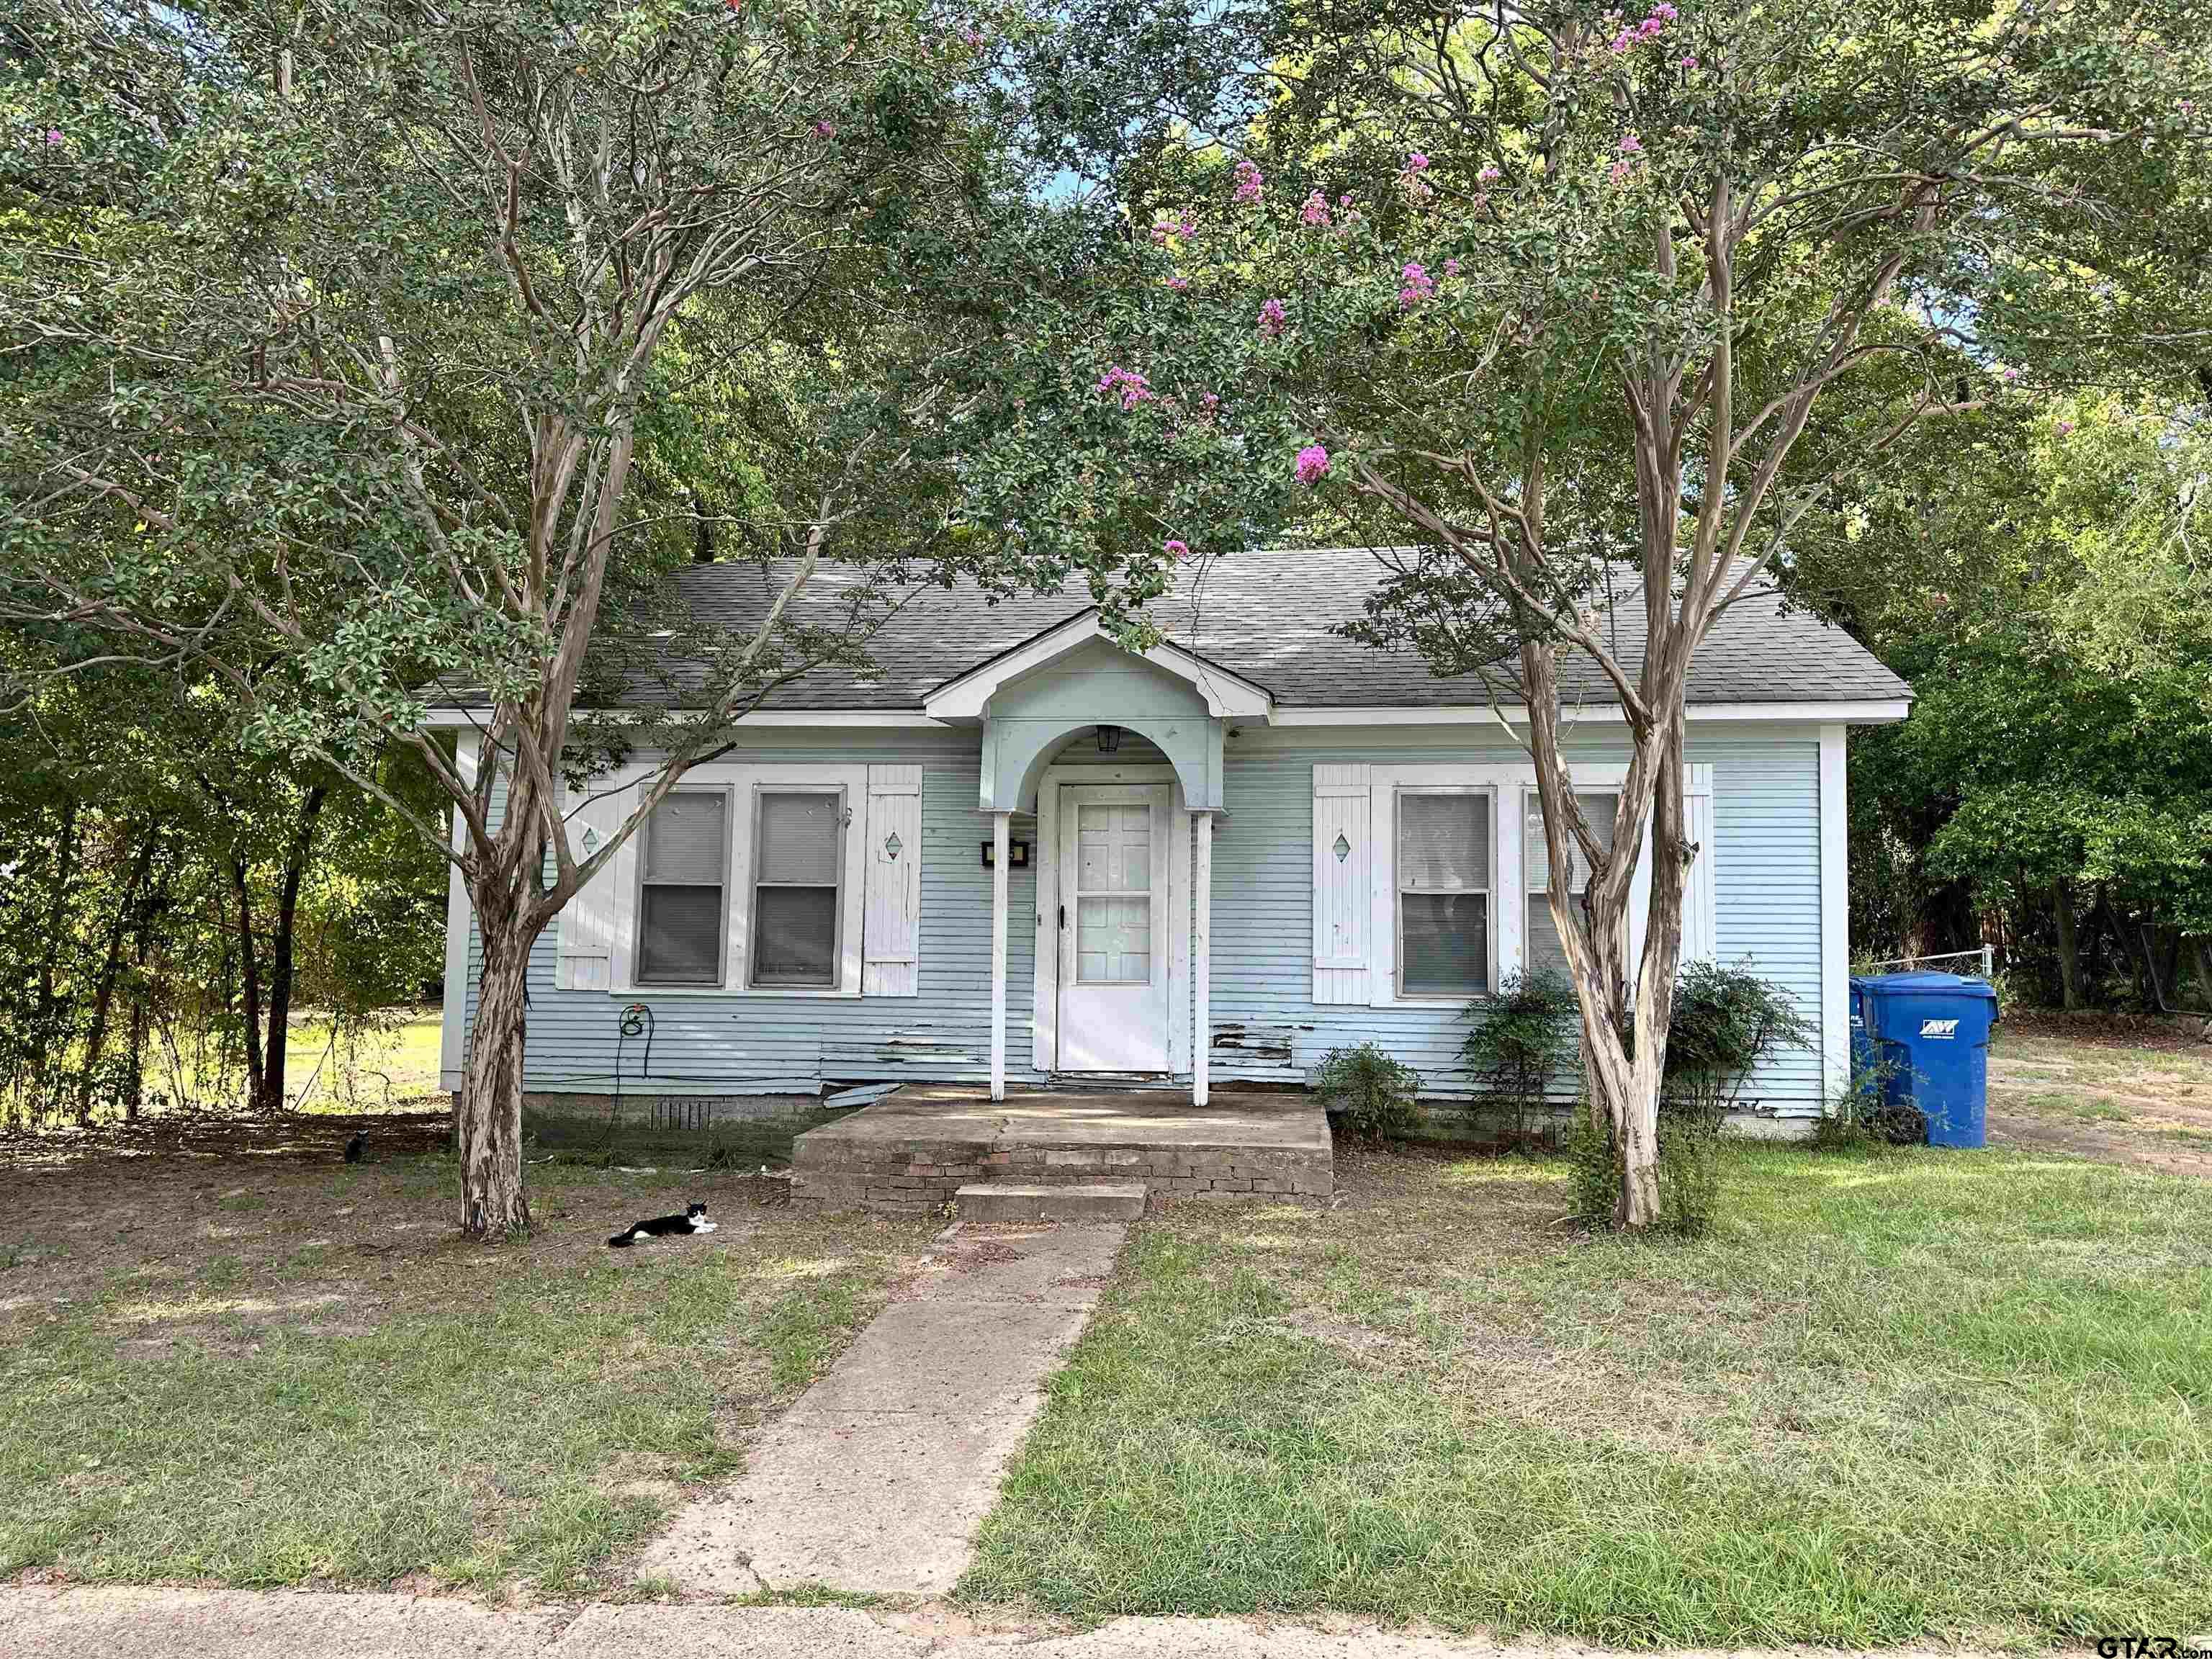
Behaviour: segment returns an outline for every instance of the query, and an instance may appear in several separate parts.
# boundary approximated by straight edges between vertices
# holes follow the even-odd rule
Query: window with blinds
[[[757,988],[835,988],[838,985],[840,892],[843,836],[843,799],[840,791],[762,791],[757,799],[757,820],[752,871],[753,921],[750,983]]]
[[[1565,972],[1567,960],[1548,901],[1549,861],[1540,798],[1533,789],[1525,793],[1523,860],[1527,891],[1525,931],[1527,967],[1531,972],[1546,968]],[[1617,792],[1577,792],[1576,799],[1583,817],[1609,859],[1617,805]],[[1571,847],[1570,892],[1578,896],[1586,890],[1591,871],[1587,859],[1578,845]]]
[[[1395,860],[1398,994],[1409,997],[1462,997],[1486,993],[1492,985],[1490,901],[1492,838],[1492,793],[1488,791],[1431,791],[1401,789],[1396,794]]]
[[[712,985],[722,982],[726,905],[728,799],[724,791],[675,791],[655,808],[643,834],[636,979],[643,985]]]

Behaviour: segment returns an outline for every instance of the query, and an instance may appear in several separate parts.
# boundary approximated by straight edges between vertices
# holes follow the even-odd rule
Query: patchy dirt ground
[[[667,1510],[728,1474],[757,1426],[823,1370],[927,1252],[928,1224],[795,1214],[781,1181],[726,1171],[532,1162],[526,1175],[538,1228],[529,1239],[487,1247],[459,1238],[443,1114],[158,1125],[140,1133],[0,1140],[0,1580],[395,1586],[571,1595],[613,1588]],[[608,1235],[696,1200],[709,1206],[718,1232],[609,1250]],[[347,1164],[343,1146],[359,1127],[367,1158]]]
[[[246,1326],[287,1322],[335,1334],[372,1326],[398,1286],[413,1300],[465,1290],[475,1250],[453,1235],[445,1112],[298,1116],[272,1122],[246,1119],[158,1120],[142,1127],[108,1126],[85,1136],[26,1136],[0,1140],[0,1332],[10,1315],[98,1297],[120,1276],[143,1289],[170,1279],[201,1291],[190,1303],[200,1314],[235,1315]],[[784,1182],[718,1171],[592,1167],[547,1161],[527,1170],[538,1233],[493,1254],[509,1270],[544,1269],[611,1256],[605,1239],[627,1222],[705,1200],[721,1225],[712,1246],[724,1249],[754,1233],[786,1196]],[[183,1334],[168,1322],[175,1310],[153,1295],[117,1304],[118,1316],[161,1336]],[[343,1147],[356,1132],[364,1137],[364,1160],[347,1165]]]
[[[1990,1065],[1989,1129],[1993,1143],[2057,1152],[2110,1163],[2132,1164],[2212,1178],[2212,1047],[2175,1031],[2156,1028],[2127,1029],[2077,1020],[2001,1024],[1992,1046]]]

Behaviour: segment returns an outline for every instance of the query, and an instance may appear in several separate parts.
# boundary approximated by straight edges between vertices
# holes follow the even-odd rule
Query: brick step
[[[1146,1209],[1146,1188],[1143,1182],[1123,1182],[1048,1184],[974,1183],[959,1186],[954,1197],[961,1220],[988,1223],[1036,1221],[1132,1220],[1140,1218]]]

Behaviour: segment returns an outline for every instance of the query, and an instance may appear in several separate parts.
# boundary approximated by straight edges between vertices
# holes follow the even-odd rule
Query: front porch
[[[1333,1151],[1325,1113],[1304,1093],[1231,1091],[1199,1108],[1179,1089],[1101,1092],[1014,1089],[999,1101],[970,1086],[908,1085],[884,1099],[797,1138],[792,1160],[792,1202],[820,1211],[856,1207],[900,1213],[930,1213],[951,1201],[960,1187],[977,1182],[1070,1186],[1105,1182],[1143,1183],[1148,1209],[1183,1199],[1277,1198],[1286,1201],[1325,1202],[1334,1193]]]

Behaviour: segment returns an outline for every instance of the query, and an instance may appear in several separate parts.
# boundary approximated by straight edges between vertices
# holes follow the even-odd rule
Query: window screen
[[[727,838],[726,796],[719,792],[673,792],[656,807],[644,831],[637,977],[641,984],[716,984],[721,981]]]
[[[1533,790],[1526,793],[1523,857],[1527,891],[1525,932],[1527,966],[1532,972],[1542,967],[1565,970],[1566,957],[1548,901],[1549,862],[1540,799]],[[1617,802],[1617,792],[1577,792],[1575,798],[1586,821],[1609,857]],[[1571,850],[1570,891],[1577,895],[1585,891],[1591,870],[1578,845]]]
[[[844,812],[842,793],[832,792],[764,792],[760,794],[753,874],[754,917],[751,981],[756,987],[837,987],[839,973],[838,929]]]
[[[1490,987],[1489,891],[1491,882],[1491,794],[1401,791],[1397,796],[1396,864],[1399,989],[1407,996],[1463,996],[1486,992]]]

